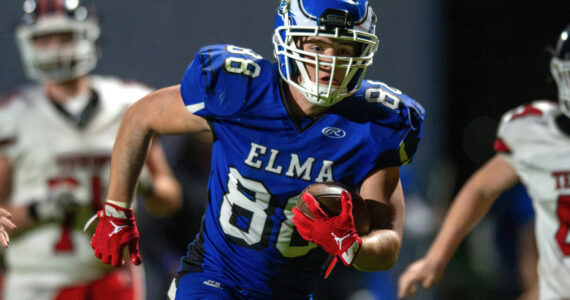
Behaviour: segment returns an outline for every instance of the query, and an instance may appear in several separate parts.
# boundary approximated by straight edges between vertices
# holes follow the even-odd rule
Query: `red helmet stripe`
[[[47,13],[48,10],[49,0],[40,0],[38,4],[37,15],[42,15],[46,13]]]
[[[63,12],[64,11],[63,0],[54,0],[54,11],[61,12]]]
[[[48,2],[48,7],[47,12],[54,12],[54,2],[55,1],[51,0],[46,1]]]
[[[48,13],[59,12],[65,12],[65,9],[63,4],[63,0],[39,0],[38,2],[37,15],[40,16]]]

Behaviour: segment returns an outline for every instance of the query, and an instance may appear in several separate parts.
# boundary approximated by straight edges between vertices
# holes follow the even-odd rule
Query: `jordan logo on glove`
[[[334,233],[335,232],[331,232],[331,234],[334,238],[339,247],[339,250],[342,250],[342,241],[349,236],[351,235],[349,234],[348,234],[341,238],[337,237]]]
[[[114,221],[109,221],[109,222],[114,228],[114,229],[109,235],[110,238],[113,235],[118,233],[125,228],[129,226],[128,225],[124,225],[120,226],[112,222]]]

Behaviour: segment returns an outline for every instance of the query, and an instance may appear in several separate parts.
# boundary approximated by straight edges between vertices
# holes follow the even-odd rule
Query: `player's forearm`
[[[12,164],[11,160],[5,156],[0,156],[0,207],[8,211],[12,216],[12,221],[20,228],[26,226],[31,222],[29,214],[28,206],[26,205],[16,207],[9,205],[10,201],[9,198],[11,193],[12,185],[13,174]]]
[[[152,213],[160,215],[165,215],[173,213],[181,207],[182,203],[182,191],[180,185],[174,176],[167,161],[161,145],[156,139],[152,144],[146,161],[146,165],[149,171],[149,176],[145,179],[139,180],[137,194],[143,196],[146,208]]]
[[[395,231],[387,229],[372,230],[369,234],[362,236],[363,243],[353,265],[359,270],[373,272],[386,270],[390,268],[396,263],[399,253],[401,245],[401,240],[399,235]]]
[[[127,202],[133,197],[135,184],[148,152],[149,144],[154,133],[163,134],[179,134],[204,132],[210,130],[209,125],[205,119],[189,113],[184,105],[178,86],[172,86],[155,91],[139,100],[128,109],[124,117],[116,140],[112,159],[111,180],[109,188],[109,198],[116,201]]]
[[[128,203],[133,197],[137,180],[147,155],[149,147],[153,134],[146,119],[149,115],[145,114],[144,106],[137,102],[127,110],[122,121],[115,143],[112,155],[110,180],[108,194],[107,198],[115,201]]]
[[[20,229],[26,228],[29,225],[33,224],[34,220],[30,217],[29,210],[29,205],[11,206],[2,205],[0,208],[2,208],[9,212],[12,216],[11,221]]]
[[[158,174],[153,179],[152,188],[150,192],[143,196],[146,208],[152,213],[159,215],[167,215],[175,212],[182,206],[182,190],[177,180],[172,176],[164,174]]]
[[[474,227],[487,212],[498,195],[487,193],[481,188],[474,184],[467,183],[459,193],[455,199],[445,219],[441,229],[425,258],[432,263],[439,265],[444,269],[447,265],[459,245],[472,228]]]
[[[499,195],[519,181],[517,174],[507,161],[498,153],[472,176],[462,188],[454,200],[441,229],[426,257],[429,263],[436,264],[443,268],[447,265],[453,254],[458,246],[467,234],[488,211],[493,203]]]
[[[396,262],[399,254],[403,229],[404,205],[404,196],[399,177],[399,172],[398,168],[389,168],[377,172],[366,179],[361,188],[361,194],[366,200],[371,220],[371,231],[365,235],[361,236],[363,241],[360,251],[355,260],[355,267],[360,270],[365,271],[380,271],[390,269]]]
[[[43,214],[40,213],[41,209],[39,207],[41,203],[45,203],[49,200],[45,199],[39,199],[35,198],[28,203],[19,205],[10,205],[4,204],[0,205],[0,209],[6,210],[11,216],[11,220],[18,228],[18,230],[24,230],[30,226],[44,219],[46,219]]]

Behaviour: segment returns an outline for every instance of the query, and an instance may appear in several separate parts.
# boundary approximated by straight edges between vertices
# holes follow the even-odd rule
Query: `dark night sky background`
[[[548,99],[557,100],[556,86],[550,75],[549,66],[551,54],[560,33],[570,21],[570,1],[448,1],[447,49],[449,56],[447,75],[448,96],[445,102],[449,129],[448,148],[457,163],[466,167],[460,170],[460,182],[484,161],[493,155],[492,145],[497,124],[502,114],[510,108],[538,99]]]

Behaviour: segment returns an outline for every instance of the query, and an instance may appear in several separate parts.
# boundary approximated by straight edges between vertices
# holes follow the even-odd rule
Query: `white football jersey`
[[[105,198],[113,145],[123,114],[129,105],[149,93],[151,89],[143,85],[110,77],[90,76],[92,96],[88,103],[91,112],[85,112],[81,122],[73,120],[48,99],[40,86],[26,87],[0,103],[0,156],[10,157],[13,167],[13,178],[12,193],[9,200],[12,205],[23,205],[35,201],[46,201],[52,193],[65,189],[73,194],[81,203],[80,207],[67,217],[65,223],[47,222],[32,225],[12,237],[10,246],[5,253],[8,275],[7,289],[10,295],[20,295],[13,299],[20,299],[25,290],[46,291],[39,294],[49,294],[59,287],[90,281],[103,275],[109,268],[94,256],[90,243],[92,232],[83,233],[83,225],[101,206]],[[12,282],[11,277],[24,279]]]
[[[561,299],[570,297],[570,136],[561,131],[554,120],[561,114],[557,102],[537,101],[530,104],[519,107],[508,112],[503,116],[498,132],[498,138],[495,147],[514,168],[532,199],[535,212],[535,231],[539,254],[538,270],[539,278],[540,299]]]

